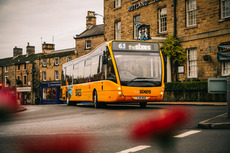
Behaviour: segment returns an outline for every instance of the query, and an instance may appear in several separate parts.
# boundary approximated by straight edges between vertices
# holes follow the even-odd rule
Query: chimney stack
[[[35,54],[35,46],[30,46],[28,41],[28,44],[26,48],[26,56],[28,56],[34,54]]]
[[[88,29],[94,25],[96,25],[96,21],[95,12],[93,11],[88,11],[88,14],[86,18],[86,29]]]
[[[15,48],[13,50],[13,57],[15,57],[21,55],[22,55],[23,49],[21,48],[17,48],[17,46],[15,46]]]
[[[49,53],[55,50],[55,44],[49,44],[45,42],[42,44],[42,52],[45,53]]]

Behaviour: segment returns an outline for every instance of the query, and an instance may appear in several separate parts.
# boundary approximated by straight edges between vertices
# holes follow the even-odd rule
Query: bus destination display
[[[114,41],[112,45],[112,49],[115,51],[159,51],[159,45],[157,43],[147,42],[126,42],[118,41]]]

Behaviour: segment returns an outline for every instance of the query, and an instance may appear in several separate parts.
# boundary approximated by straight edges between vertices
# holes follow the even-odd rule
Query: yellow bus
[[[96,109],[97,108],[104,106],[108,103],[136,103],[140,104],[140,107],[146,107],[147,102],[162,101],[164,92],[164,64],[162,55],[159,44],[160,43],[147,41],[122,41],[114,40],[112,41],[103,43],[90,53],[71,61],[63,64],[63,71],[61,91],[61,97],[62,101],[66,101],[67,105],[75,105],[81,102],[93,102]]]

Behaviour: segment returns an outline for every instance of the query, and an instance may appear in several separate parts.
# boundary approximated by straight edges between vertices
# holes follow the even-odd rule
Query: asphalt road
[[[85,143],[89,146],[89,152],[96,153],[118,153],[116,152],[126,153],[130,152],[145,153],[153,152],[154,153],[174,153],[192,153],[196,152],[203,153],[230,153],[230,130],[218,129],[197,129],[198,123],[202,121],[224,113],[226,112],[226,106],[183,106],[192,109],[195,115],[193,121],[186,127],[176,132],[174,136],[172,136],[168,142],[160,143],[156,141],[135,141],[130,138],[130,132],[132,128],[137,122],[152,116],[159,116],[164,110],[171,106],[165,105],[148,105],[146,109],[139,108],[139,105],[128,105],[124,106],[118,105],[109,105],[108,107],[100,109],[95,109],[93,105],[89,104],[77,106],[55,105],[44,105],[24,106],[28,109],[23,112],[16,113],[13,117],[13,121],[6,123],[2,123],[0,126],[0,153],[21,153],[20,148],[17,146],[22,143],[20,139],[27,138],[42,138],[45,136],[72,135],[80,135],[86,137]]]

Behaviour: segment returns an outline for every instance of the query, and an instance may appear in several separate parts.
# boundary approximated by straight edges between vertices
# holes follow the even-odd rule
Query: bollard
[[[230,118],[230,78],[227,78],[227,117]]]

